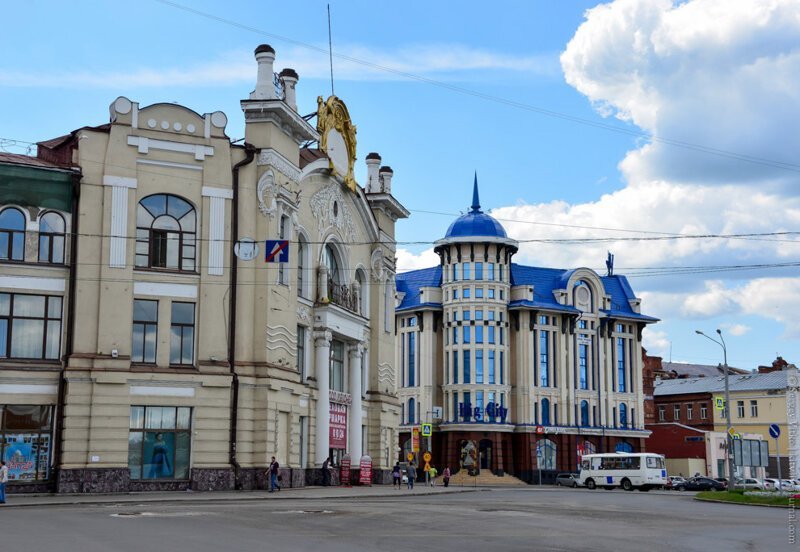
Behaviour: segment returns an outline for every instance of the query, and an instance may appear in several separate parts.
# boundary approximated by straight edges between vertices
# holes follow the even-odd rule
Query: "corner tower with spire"
[[[435,431],[427,444],[435,465],[469,472],[480,470],[482,479],[511,474],[527,482],[554,479],[558,471],[573,471],[583,454],[616,450],[642,451],[644,444],[642,373],[641,329],[657,319],[640,314],[638,301],[624,276],[601,276],[589,268],[561,269],[527,266],[511,263],[520,245],[508,235],[500,222],[482,210],[476,173],[469,210],[451,223],[444,237],[433,244],[440,265],[397,275],[398,305],[396,309],[398,388],[402,417],[399,446],[404,460],[412,450],[412,429],[420,423],[433,422]]]

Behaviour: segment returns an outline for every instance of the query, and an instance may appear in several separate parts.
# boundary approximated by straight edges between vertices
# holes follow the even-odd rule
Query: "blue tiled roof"
[[[406,293],[400,305],[396,309],[396,311],[402,311],[414,308],[422,308],[427,306],[436,307],[441,307],[441,304],[425,303],[420,303],[420,289],[423,287],[441,287],[442,273],[441,266],[434,267],[401,273],[396,276],[396,288],[398,292]]]
[[[495,219],[489,215],[479,211],[480,212],[470,212],[460,217],[450,225],[444,239],[452,238],[469,237],[493,237],[506,238],[507,236],[505,231],[501,224]]]
[[[581,312],[573,306],[558,304],[552,291],[566,288],[568,281],[575,270],[534,267],[512,263],[511,282],[512,286],[531,285],[534,289],[534,300],[516,300],[509,303],[509,308],[522,307],[576,313]],[[397,311],[403,311],[428,307],[441,308],[441,303],[420,303],[420,288],[425,287],[440,287],[442,279],[441,266],[397,274],[397,291],[406,293]],[[606,315],[616,318],[625,318],[649,322],[657,322],[657,318],[635,313],[630,305],[629,300],[636,299],[632,289],[625,276],[615,275],[600,277],[606,293],[611,296],[611,309],[603,310]]]

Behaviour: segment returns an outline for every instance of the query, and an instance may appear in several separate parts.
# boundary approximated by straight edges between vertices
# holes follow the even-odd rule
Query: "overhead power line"
[[[588,119],[485,93],[475,90],[416,74],[340,53],[282,35],[270,32],[229,19],[225,18],[169,0],[154,0],[157,2],[215,21],[257,34],[272,38],[326,55],[374,69],[484,100],[538,114],[637,138],[643,138],[667,145],[725,158],[796,172],[800,172],[800,164],[793,163],[760,157],[712,147],[686,141],[653,135],[648,133]]]

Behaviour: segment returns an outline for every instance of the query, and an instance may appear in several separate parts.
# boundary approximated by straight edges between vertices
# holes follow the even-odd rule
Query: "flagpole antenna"
[[[332,38],[331,25],[330,4],[327,4],[328,25],[329,43],[329,59],[331,79],[331,95],[334,96],[335,95],[334,90],[333,67],[332,50]]]

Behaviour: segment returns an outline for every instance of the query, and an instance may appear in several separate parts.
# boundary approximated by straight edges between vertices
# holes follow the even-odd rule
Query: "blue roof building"
[[[398,394],[402,404],[400,443],[404,459],[413,448],[411,429],[422,422],[434,422],[433,438],[434,464],[470,471],[479,467],[499,475],[511,474],[530,482],[539,477],[552,478],[559,471],[574,471],[582,454],[609,451],[643,451],[648,432],[644,429],[643,410],[641,329],[658,320],[640,312],[640,301],[623,275],[602,276],[588,268],[554,268],[527,266],[511,262],[519,243],[509,237],[499,221],[481,210],[476,176],[470,210],[455,220],[434,247],[441,261],[438,266],[397,274]]]

